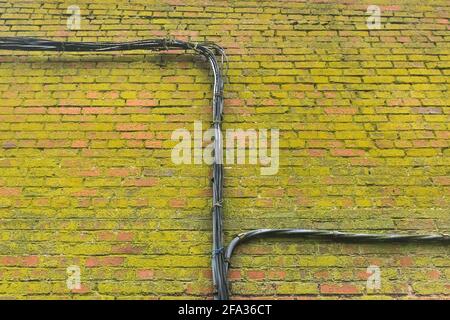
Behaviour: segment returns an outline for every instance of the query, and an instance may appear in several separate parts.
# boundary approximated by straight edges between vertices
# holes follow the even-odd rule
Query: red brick
[[[329,107],[324,109],[326,114],[355,114],[359,111],[358,110],[357,108],[349,107],[340,107],[342,108],[336,107]]]
[[[27,256],[23,258],[23,265],[29,267],[37,266],[39,262],[39,258],[36,256]]]
[[[18,196],[22,194],[21,188],[2,187],[0,187],[0,188],[0,196]]]
[[[265,272],[263,271],[248,271],[247,274],[248,278],[254,280],[261,280],[265,278]]]
[[[186,202],[187,203],[185,199],[171,199],[169,202],[170,207],[175,208],[182,208],[186,206]]]
[[[137,276],[139,279],[146,280],[153,279],[154,277],[154,272],[155,271],[146,269],[142,269],[137,271]]]
[[[144,140],[153,139],[155,135],[154,134],[153,132],[125,132],[120,134],[123,139],[128,139],[137,140],[139,139]]]
[[[157,100],[151,99],[141,99],[137,100],[128,100],[127,103],[128,106],[145,107],[157,106]]]
[[[115,109],[110,107],[86,107],[82,108],[82,113],[85,114],[113,114],[115,113]]]
[[[441,276],[441,272],[438,270],[431,270],[427,272],[428,275],[430,280],[439,280]]]
[[[358,294],[362,291],[359,288],[354,285],[348,284],[340,284],[342,285],[334,284],[324,284],[320,285],[320,292],[323,294],[330,294],[347,295]]]
[[[103,241],[111,241],[115,240],[116,236],[114,232],[110,231],[103,231],[98,234],[98,240]]]
[[[93,177],[100,176],[101,172],[100,169],[96,168],[91,168],[93,169],[82,170],[79,172],[79,176],[84,177]]]
[[[132,232],[128,232],[122,231],[117,234],[117,240],[122,241],[132,241],[134,237],[134,234]]]
[[[434,184],[448,186],[450,185],[450,176],[438,176],[440,177],[436,177],[432,178]]]
[[[145,147],[151,149],[157,149],[162,147],[162,141],[156,140],[146,140],[145,143]]]
[[[327,153],[326,150],[320,149],[310,149],[308,150],[307,151],[308,155],[314,157],[322,157],[326,156]]]
[[[96,196],[98,192],[96,191],[98,190],[89,189],[85,189],[83,190],[77,191],[71,194],[74,196],[79,197],[89,197]]]
[[[77,107],[58,107],[54,108],[48,108],[48,113],[51,114],[66,114],[71,115],[80,114],[81,112],[81,108]]]
[[[137,169],[125,168],[112,168],[107,171],[107,175],[109,176],[118,177],[125,177],[137,174],[138,170]]]
[[[117,245],[113,246],[111,252],[115,254],[128,254],[126,255],[135,254],[140,254],[143,252],[143,248],[138,246],[135,246],[131,244],[127,244],[123,245]]]
[[[145,178],[128,180],[126,183],[126,185],[131,185],[143,187],[149,187],[157,185],[159,181],[157,178],[149,177],[150,178]]]
[[[71,145],[72,148],[86,148],[88,145],[88,141],[84,140],[75,140],[77,141],[73,141]]]
[[[241,278],[241,271],[237,270],[231,270],[228,275],[229,279],[234,280],[240,280]]]
[[[365,155],[365,151],[364,150],[354,149],[332,149],[331,151],[331,155],[335,156],[346,157],[354,157],[363,156]]]
[[[91,289],[87,284],[81,283],[81,285],[79,289],[72,289],[70,290],[72,293],[83,294],[88,293],[92,290]]]
[[[284,271],[269,271],[267,275],[267,276],[269,279],[273,279],[282,280],[286,278],[286,272]]]
[[[101,267],[105,266],[111,267],[118,266],[122,266],[125,260],[123,257],[118,257],[110,256],[108,257],[91,257],[87,259],[85,263],[86,267]]]
[[[399,258],[399,262],[402,267],[408,267],[413,265],[414,263],[413,259],[411,257],[407,256]]]

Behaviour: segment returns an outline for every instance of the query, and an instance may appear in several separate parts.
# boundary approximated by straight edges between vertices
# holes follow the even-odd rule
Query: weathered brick
[[[259,165],[225,165],[224,219],[227,243],[234,234],[257,228],[313,228],[362,232],[449,233],[449,86],[448,19],[442,17],[449,8],[448,1],[438,0],[424,4],[414,0],[403,6],[387,0],[382,3],[382,30],[367,30],[367,3],[344,1],[306,1],[252,2],[240,0],[214,5],[199,0],[141,1],[112,0],[108,2],[81,3],[82,13],[81,30],[66,30],[66,7],[59,1],[36,2],[7,0],[1,3],[1,36],[21,36],[80,41],[119,41],[169,37],[197,42],[213,41],[225,48],[228,60],[225,88],[224,128],[280,128],[280,171],[274,176],[259,176]],[[0,52],[0,298],[203,298],[211,296],[210,166],[206,165],[175,165],[171,159],[173,129],[192,129],[193,121],[202,121],[205,128],[211,126],[211,74],[203,58],[175,50],[167,52],[57,53]],[[341,244],[319,240],[263,239],[238,247],[229,276],[233,295],[242,298],[363,298],[448,297],[449,260],[446,246]],[[69,264],[81,266],[82,289],[69,291],[65,284]],[[369,264],[381,267],[382,290],[372,292],[366,288]]]

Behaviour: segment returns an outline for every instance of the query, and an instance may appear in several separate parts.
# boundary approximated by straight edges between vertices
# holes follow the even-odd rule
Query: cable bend
[[[214,289],[215,287],[214,298],[218,300],[229,300],[230,293],[227,274],[229,270],[231,258],[236,247],[242,243],[258,237],[280,237],[293,236],[301,238],[314,238],[329,239],[338,242],[381,242],[388,243],[420,242],[424,243],[433,242],[450,244],[450,235],[444,235],[372,234],[350,233],[336,231],[297,229],[259,229],[240,234],[231,241],[228,247],[224,251],[223,238],[223,181],[224,177],[223,166],[223,152],[222,131],[221,127],[223,115],[223,106],[224,102],[223,95],[224,84],[222,66],[227,59],[223,48],[211,42],[195,43],[169,39],[156,39],[118,43],[112,42],[64,42],[33,38],[21,37],[0,37],[0,50],[45,51],[78,52],[101,52],[135,50],[149,50],[156,51],[173,49],[192,50],[206,58],[209,62],[214,77],[212,104],[215,139],[214,150],[215,160],[212,166],[213,176],[212,218],[213,222],[212,269]],[[220,55],[222,59],[222,65],[218,61],[215,55]]]
[[[427,235],[413,234],[385,234],[351,233],[338,231],[326,230],[294,229],[258,229],[239,234],[231,240],[225,251],[225,270],[228,280],[228,275],[232,256],[236,248],[241,244],[256,238],[292,237],[301,238],[316,238],[330,240],[337,242],[362,243],[435,243],[450,244],[450,235],[444,234],[431,234]],[[225,299],[230,299],[228,295]]]
[[[213,74],[212,119],[214,126],[214,148],[215,160],[212,166],[213,177],[212,182],[213,193],[211,214],[213,223],[212,265],[213,283],[215,288],[214,299],[223,299],[228,297],[228,283],[226,277],[223,238],[223,209],[221,205],[223,201],[223,182],[224,178],[222,157],[223,153],[222,131],[221,126],[223,115],[223,108],[224,100],[223,95],[224,85],[223,74],[221,68],[227,59],[223,48],[211,42],[195,43],[171,39],[155,39],[126,42],[65,42],[25,37],[0,37],[0,50],[43,51],[74,52],[103,52],[137,50],[143,50],[158,51],[175,49],[180,50],[192,50],[198,54],[204,56],[209,63]],[[222,56],[222,64],[218,62],[216,55]]]

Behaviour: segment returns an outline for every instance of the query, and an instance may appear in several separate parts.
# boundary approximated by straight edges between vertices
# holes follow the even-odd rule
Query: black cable
[[[214,77],[212,104],[213,114],[214,141],[214,156],[212,184],[213,190],[212,218],[213,222],[212,269],[213,282],[215,290],[213,298],[221,300],[229,299],[230,294],[227,276],[229,270],[231,257],[236,247],[243,242],[260,237],[278,237],[293,236],[303,238],[316,238],[353,242],[392,242],[396,243],[413,242],[427,242],[450,243],[450,237],[446,235],[411,235],[389,234],[363,234],[347,233],[336,231],[307,230],[303,229],[260,229],[241,234],[232,240],[227,248],[224,247],[223,232],[223,148],[222,131],[221,127],[223,114],[223,88],[224,82],[221,67],[216,59],[216,55],[222,55],[222,65],[225,57],[224,49],[213,43],[196,43],[167,39],[157,39],[119,43],[109,42],[96,43],[88,42],[61,42],[34,38],[0,37],[0,50],[47,51],[78,52],[100,52],[134,50],[149,50],[156,51],[172,49],[193,50],[197,53],[204,56],[209,61]]]
[[[319,230],[299,229],[259,229],[240,234],[231,241],[226,250],[225,257],[226,260],[225,271],[228,274],[231,258],[236,247],[243,243],[256,238],[292,237],[301,238],[316,238],[330,240],[337,242],[364,243],[435,243],[450,244],[450,236],[437,234],[431,235],[397,234],[377,234],[351,233],[336,231]],[[229,300],[229,296],[225,298]]]
[[[223,85],[224,85],[221,67],[216,59],[216,55],[222,55],[222,64],[226,56],[223,49],[219,46],[213,43],[195,43],[169,39],[158,39],[128,42],[119,43],[109,42],[98,43],[86,42],[61,42],[42,39],[17,37],[0,37],[0,50],[46,51],[75,52],[100,52],[134,50],[149,50],[156,51],[172,49],[192,50],[206,58],[211,66],[214,78],[212,104],[213,114],[214,142],[214,151],[215,159],[212,166],[213,174],[212,180],[213,196],[212,214],[213,226],[212,267],[213,283],[215,288],[214,299],[225,299],[229,296],[225,265],[223,237],[223,211],[222,207],[223,199],[223,154],[222,150],[223,146],[221,125],[223,112]]]

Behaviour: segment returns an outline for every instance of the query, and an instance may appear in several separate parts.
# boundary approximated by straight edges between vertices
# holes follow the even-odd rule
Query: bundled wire
[[[225,299],[229,296],[225,265],[223,237],[223,211],[222,207],[223,199],[223,145],[221,124],[223,116],[223,88],[224,84],[221,67],[215,56],[219,54],[222,58],[222,65],[226,59],[224,51],[221,47],[213,43],[208,42],[202,43],[195,43],[169,39],[157,39],[119,43],[111,42],[91,43],[93,42],[61,42],[34,38],[0,37],[0,50],[46,51],[73,52],[101,52],[135,50],[148,50],[155,51],[180,49],[181,50],[192,50],[206,58],[211,66],[214,80],[212,104],[213,114],[214,142],[214,154],[215,160],[212,166],[212,180],[213,196],[212,213],[213,227],[212,264],[213,283],[215,288],[215,299]]]
[[[230,267],[230,262],[235,249],[241,244],[250,240],[257,238],[293,237],[300,238],[310,238],[330,240],[336,242],[363,243],[435,243],[450,244],[450,236],[442,234],[425,235],[405,234],[377,234],[355,233],[351,233],[336,231],[319,230],[299,229],[259,229],[240,234],[233,239],[227,247],[225,255],[226,263],[225,267],[227,275]]]
[[[212,186],[213,190],[212,203],[213,236],[212,253],[212,268],[213,284],[215,289],[214,298],[220,300],[230,299],[230,292],[227,277],[230,266],[230,261],[234,251],[238,245],[255,238],[270,237],[282,237],[317,238],[331,240],[338,242],[369,243],[402,243],[411,242],[432,243],[430,242],[450,244],[450,235],[413,235],[391,234],[368,234],[348,233],[336,231],[309,230],[303,229],[259,229],[240,234],[231,241],[228,247],[224,248],[223,229],[223,181],[224,177],[223,164],[223,148],[222,127],[224,101],[223,97],[224,81],[221,67],[227,59],[224,50],[216,44],[208,42],[202,43],[195,43],[169,39],[157,39],[119,43],[111,42],[94,43],[90,42],[61,42],[34,38],[0,37],[0,50],[47,51],[74,52],[101,52],[135,50],[149,50],[153,51],[170,50],[192,50],[206,58],[211,66],[214,78],[212,103],[214,136],[214,162],[212,166]],[[222,64],[218,62],[216,55],[222,56]]]

